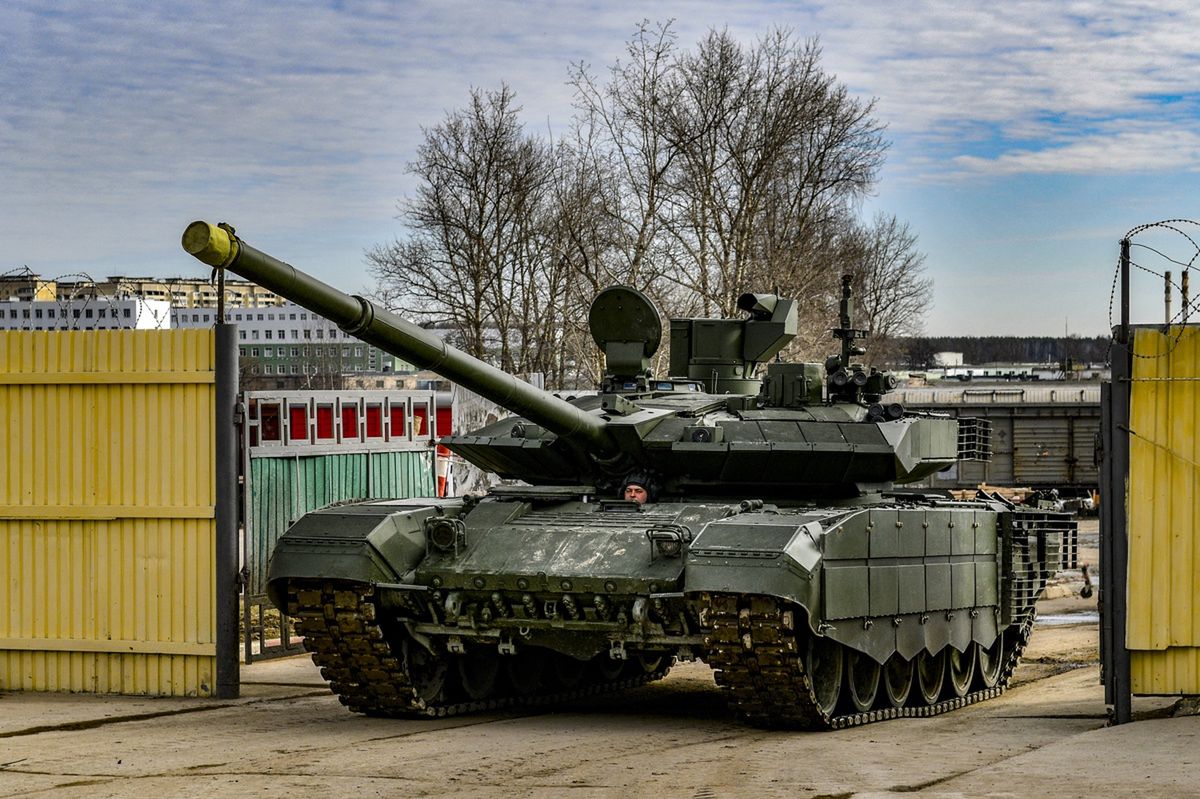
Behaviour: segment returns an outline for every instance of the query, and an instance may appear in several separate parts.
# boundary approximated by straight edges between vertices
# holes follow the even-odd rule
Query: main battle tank
[[[440,442],[472,464],[527,484],[495,486],[486,496],[372,501],[309,512],[280,538],[269,568],[269,595],[295,622],[307,648],[342,702],[354,711],[384,716],[439,716],[516,704],[556,701],[660,678],[677,658],[708,663],[737,716],[770,727],[833,728],[894,717],[931,715],[996,695],[1004,689],[1030,636],[1036,599],[1055,570],[1074,565],[1075,528],[1068,514],[1015,508],[997,497],[960,502],[895,488],[953,465],[977,431],[960,429],[960,421],[882,402],[894,379],[855,363],[865,331],[853,328],[850,280],[844,278],[838,353],[822,364],[768,363],[797,332],[794,301],[747,293],[737,303],[749,318],[672,320],[669,377],[655,378],[648,367],[662,334],[658,313],[643,295],[628,287],[611,287],[597,295],[589,315],[593,336],[606,355],[606,373],[598,394],[564,401],[456,350],[431,334],[360,297],[348,296],[247,245],[227,226],[195,222],[183,234],[184,249],[208,265],[233,271],[337,323],[344,331],[494,400],[516,415]],[[645,505],[618,496],[631,480],[649,489]]]

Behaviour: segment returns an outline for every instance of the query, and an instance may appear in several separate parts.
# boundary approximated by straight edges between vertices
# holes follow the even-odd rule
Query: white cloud
[[[1114,172],[1153,172],[1182,169],[1200,171],[1200,133],[1167,127],[1157,129],[1121,131],[1085,137],[1060,146],[1053,146],[1038,150],[1011,150],[992,158],[961,156],[952,159],[958,175],[983,174],[994,175]]]
[[[1078,138],[1080,146],[1066,151],[1093,151],[1104,137],[1113,140],[1113,152],[1129,138],[1114,121],[1156,120],[1164,127],[1196,127],[1200,108],[1200,61],[1192,33],[1200,27],[1200,4],[1177,2],[1079,2],[1075,3],[1013,2],[973,5],[943,2],[915,3],[899,7],[893,4],[829,4],[819,14],[828,60],[852,86],[880,98],[880,113],[909,151],[924,148],[966,156],[971,164],[1003,157],[1006,171],[1029,163],[1037,172],[1048,168],[1050,158],[1003,156],[1022,142],[1041,144],[1047,138],[1065,147]],[[1189,167],[1190,154],[1176,159],[1145,156],[1093,159],[1090,170]],[[1087,168],[1085,161],[1072,161],[1071,171]]]
[[[307,253],[305,265],[325,277],[363,282],[362,249],[399,233],[395,202],[413,189],[406,168],[426,127],[464,103],[469,87],[493,88],[505,80],[516,90],[531,130],[564,125],[571,113],[567,65],[582,60],[602,75],[641,18],[674,19],[681,46],[691,46],[709,27],[725,27],[748,42],[778,24],[822,39],[825,65],[859,95],[879,98],[878,113],[895,142],[887,175],[918,185],[954,179],[964,185],[1032,173],[1120,175],[1197,169],[1200,60],[1195,43],[1200,7],[1194,0],[1071,2],[794,2],[790,0],[667,2],[647,6],[626,2],[300,2],[273,4],[53,0],[10,0],[0,6],[0,234],[12,267],[25,262],[48,273],[82,268],[167,273],[192,267],[176,245],[183,226],[196,217],[227,219],[264,246],[280,242],[282,256]]]

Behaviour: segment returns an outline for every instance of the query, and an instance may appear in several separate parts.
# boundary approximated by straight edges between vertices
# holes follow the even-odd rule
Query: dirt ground
[[[681,663],[665,681],[630,692],[547,709],[509,711],[443,720],[413,721],[371,719],[349,713],[336,701],[306,657],[257,662],[243,669],[243,697],[233,702],[8,693],[0,698],[0,797],[238,797],[357,796],[552,797],[871,797],[911,794],[942,797],[1134,795],[1200,797],[1200,716],[1169,718],[1172,699],[1135,699],[1135,723],[1109,728],[1099,678],[1095,599],[1083,600],[1071,591],[1079,576],[1063,575],[1060,595],[1039,607],[1042,618],[1012,688],[1000,698],[930,719],[901,719],[843,731],[816,733],[773,732],[746,727],[731,717],[705,665]]]

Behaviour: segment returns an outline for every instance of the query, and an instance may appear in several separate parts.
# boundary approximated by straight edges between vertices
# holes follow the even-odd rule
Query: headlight
[[[443,517],[434,517],[427,522],[427,535],[430,545],[437,550],[445,552],[456,551],[461,544],[465,543],[465,525],[458,519]]]
[[[650,528],[645,532],[653,547],[652,560],[655,552],[664,557],[673,558],[680,557],[684,549],[685,544],[692,540],[692,535],[690,530],[686,525],[670,524]]]

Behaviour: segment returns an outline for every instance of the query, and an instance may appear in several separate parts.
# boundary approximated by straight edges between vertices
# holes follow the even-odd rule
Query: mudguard
[[[405,582],[427,554],[425,520],[438,515],[455,515],[462,502],[423,498],[397,501],[386,501],[337,506],[308,513],[290,527],[276,544],[268,569],[268,598],[280,609],[287,608],[286,583],[289,578],[346,580],[363,583],[390,583]]]

